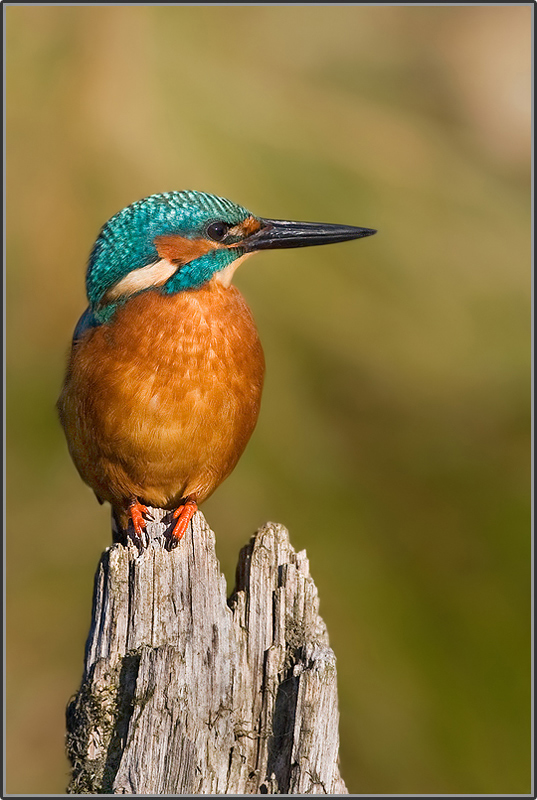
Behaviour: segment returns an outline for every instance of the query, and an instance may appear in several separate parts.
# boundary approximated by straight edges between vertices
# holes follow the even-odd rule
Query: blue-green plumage
[[[222,270],[243,254],[242,248],[238,247],[231,250],[214,250],[197,258],[180,269],[164,284],[161,290],[164,294],[173,294],[179,291],[198,288],[211,279],[215,273]]]

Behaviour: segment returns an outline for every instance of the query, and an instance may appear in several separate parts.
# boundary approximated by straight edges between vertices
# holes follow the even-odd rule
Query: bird
[[[251,311],[232,280],[237,267],[253,254],[265,250],[315,246],[362,238],[376,233],[375,229],[329,223],[301,222],[263,218],[224,198],[199,191],[185,190],[153,194],[129,205],[111,217],[101,229],[89,256],[85,280],[88,305],[75,327],[62,388],[57,407],[71,457],[83,481],[90,486],[100,503],[109,502],[121,536],[135,542],[141,549],[148,544],[146,529],[150,506],[173,511],[173,529],[168,536],[168,550],[178,545],[197,509],[232,472],[251,437],[259,415],[265,368],[263,351]]]

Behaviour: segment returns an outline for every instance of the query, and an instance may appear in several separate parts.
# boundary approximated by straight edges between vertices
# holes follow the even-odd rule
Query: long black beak
[[[374,229],[326,223],[301,222],[265,219],[259,218],[262,228],[244,240],[240,245],[248,252],[266,249],[272,249],[293,248],[336,243],[368,236],[377,233]]]

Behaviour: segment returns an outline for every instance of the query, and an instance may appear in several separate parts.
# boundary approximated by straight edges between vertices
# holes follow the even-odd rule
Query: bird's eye
[[[222,241],[226,235],[229,229],[229,225],[223,221],[216,221],[209,224],[206,230],[209,238],[217,242]]]

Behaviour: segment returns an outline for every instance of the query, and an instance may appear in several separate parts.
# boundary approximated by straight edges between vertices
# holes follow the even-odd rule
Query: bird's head
[[[258,250],[297,247],[330,243],[363,237],[376,232],[372,229],[328,224],[270,220],[254,216],[246,209],[226,199],[195,191],[177,191],[149,196],[130,205],[111,218],[102,229],[90,255],[86,279],[87,294],[92,314],[99,322],[109,319],[118,305],[134,295],[150,289],[157,289],[166,294],[198,288],[213,278],[228,286],[240,260]]]

